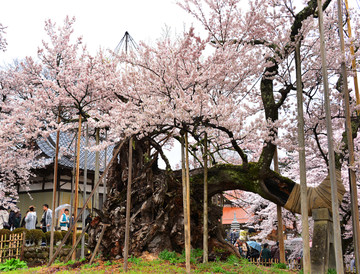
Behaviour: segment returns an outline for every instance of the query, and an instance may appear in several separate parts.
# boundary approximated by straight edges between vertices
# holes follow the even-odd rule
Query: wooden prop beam
[[[125,228],[124,259],[124,271],[127,272],[128,270],[128,260],[129,248],[130,228],[130,223],[131,203],[131,194],[132,174],[132,166],[133,142],[133,138],[130,138],[129,143],[129,147],[128,168],[128,181],[127,188],[126,209],[126,224]]]
[[[322,70],[324,86],[324,105],[326,117],[327,137],[328,145],[329,165],[329,169],[331,185],[332,211],[333,215],[334,237],[335,254],[336,262],[336,270],[338,274],[344,273],[343,262],[343,257],[341,239],[340,223],[339,212],[339,203],[337,197],[337,187],[335,165],[335,158],[333,144],[333,136],[331,119],[330,100],[330,96],[328,79],[327,66],[326,64],[327,56],[325,49],[324,29],[323,22],[323,13],[322,8],[318,8],[319,31],[320,33],[320,47],[322,66]],[[317,0],[318,7],[322,7],[322,0]]]
[[[85,230],[84,228],[80,236],[81,237],[78,237],[76,242],[74,246],[72,246],[72,248],[69,253],[65,260],[65,263],[68,262],[73,253],[80,241],[81,240],[82,240],[85,233],[86,233],[88,226],[89,228],[90,223],[88,223],[85,228]]]
[[[307,194],[306,168],[305,147],[304,127],[303,106],[303,98],[302,79],[301,74],[300,41],[297,41],[295,47],[296,76],[297,86],[297,108],[298,116],[297,114],[298,124],[298,134],[299,154],[300,176],[300,190],[301,212],[302,229],[303,249],[303,268],[305,274],[311,273],[311,265],[309,237],[308,209]]]
[[[208,143],[207,136],[207,132],[205,132],[204,141],[204,152],[203,156],[204,168],[204,186],[203,207],[203,257],[203,263],[207,263],[208,261],[208,146],[207,141]]]
[[[95,248],[92,256],[89,263],[91,265],[93,262],[100,246],[101,241],[103,237],[105,231],[108,225],[109,226],[108,224],[103,224],[103,227],[100,235]]]
[[[67,240],[72,230],[82,214],[83,214],[88,203],[90,201],[99,185],[100,185],[101,181],[105,175],[109,170],[112,163],[116,158],[120,150],[125,142],[125,140],[123,140],[119,145],[119,146],[115,151],[112,158],[106,167],[102,175],[96,183],[92,191],[89,196],[86,200],[83,206],[78,215],[75,219],[73,224],[71,226],[68,231],[65,235],[62,241],[54,254],[47,265],[47,266],[51,266],[55,259],[59,254],[64,244]]]
[[[50,247],[49,258],[51,258],[53,254],[54,239],[55,223],[56,215],[55,217],[56,197],[57,188],[58,172],[58,165],[59,145],[60,131],[59,129],[57,130],[56,141],[55,155],[54,168],[53,191],[52,209],[52,221],[51,228],[50,243]],[[60,124],[61,119],[60,114],[61,109],[59,108],[58,118],[57,120],[57,124]]]

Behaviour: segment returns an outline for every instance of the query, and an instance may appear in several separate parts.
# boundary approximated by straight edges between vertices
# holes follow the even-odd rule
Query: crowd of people
[[[35,229],[38,227],[44,232],[50,231],[52,224],[52,211],[49,207],[48,204],[44,204],[42,208],[43,210],[39,224],[36,210],[35,206],[31,205],[26,212],[24,217],[21,215],[20,210],[16,208],[9,211],[2,206],[0,206],[0,229],[6,229],[13,230],[20,227],[23,227],[27,229]],[[58,226],[61,231],[67,231],[74,220],[74,216],[70,217],[69,209],[65,208],[62,211],[59,217]],[[86,217],[86,224],[92,221],[91,213]]]
[[[259,243],[250,239],[247,239],[247,236],[240,235],[240,232],[234,229],[235,230],[231,231],[229,239],[232,244],[238,249],[241,256],[249,260],[255,260],[260,259],[261,261],[268,262],[272,259],[275,261],[280,261],[280,254],[279,245],[278,241],[275,246],[274,244],[271,248],[267,242],[262,245]]]

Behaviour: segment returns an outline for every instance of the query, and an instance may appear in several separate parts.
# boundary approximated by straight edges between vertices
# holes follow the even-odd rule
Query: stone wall
[[[24,260],[27,264],[29,267],[34,266],[42,265],[46,264],[49,260],[49,247],[45,246],[34,246],[30,247],[25,247],[24,250]],[[71,249],[72,248],[63,248],[60,252],[59,257],[58,255],[57,260],[64,261]],[[80,258],[81,250],[80,248],[77,248],[76,253],[76,258],[78,259]],[[88,254],[89,250],[85,247],[85,255]],[[55,252],[56,251],[56,247],[55,246],[54,251]]]

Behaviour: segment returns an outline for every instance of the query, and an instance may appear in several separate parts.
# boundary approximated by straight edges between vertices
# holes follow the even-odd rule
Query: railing
[[[271,259],[266,261],[264,260],[253,258],[252,258],[248,260],[253,264],[257,265],[258,266],[265,266],[269,267],[273,265],[274,264],[278,264],[280,260],[276,259]],[[302,269],[302,262],[295,259],[291,260],[287,260],[286,263],[288,269]]]
[[[20,259],[21,255],[22,257],[25,238],[24,233],[20,234],[1,235],[0,240],[0,263],[4,262],[8,259],[14,258],[16,259]]]

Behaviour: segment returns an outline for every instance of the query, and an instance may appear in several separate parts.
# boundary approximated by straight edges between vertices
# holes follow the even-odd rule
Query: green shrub
[[[134,256],[130,256],[132,257],[128,258],[128,262],[130,262],[137,265],[138,264],[141,262],[141,258],[138,258]]]
[[[10,271],[25,268],[27,268],[27,264],[23,261],[21,261],[18,259],[11,258],[13,259],[9,259],[4,263],[0,264],[0,271]]]
[[[170,261],[172,259],[178,259],[178,256],[175,251],[173,251],[171,252],[166,249],[164,250],[163,251],[159,253],[159,257],[160,259]]]
[[[64,238],[63,237],[63,236],[61,232],[59,231],[54,231],[54,243],[56,243]],[[46,243],[49,244],[50,244],[51,231],[47,231],[45,234]]]
[[[279,269],[287,269],[287,265],[284,263],[275,263],[271,266],[274,268]]]
[[[17,234],[23,234],[21,233],[25,232],[25,234],[27,234],[29,230],[23,227],[20,227],[15,229],[10,233]]]
[[[11,232],[9,231],[11,230],[5,229],[0,229],[0,238],[2,235],[6,235],[7,240],[8,239]]]
[[[336,269],[328,269],[328,272],[326,273],[331,274],[336,274],[337,273]]]
[[[237,265],[241,263],[240,259],[236,256],[236,255],[232,254],[227,258],[226,262],[233,265]]]
[[[32,229],[28,231],[26,235],[26,240],[32,241],[33,242],[34,242],[36,246],[40,240],[45,237],[45,233],[42,230],[38,229]]]

